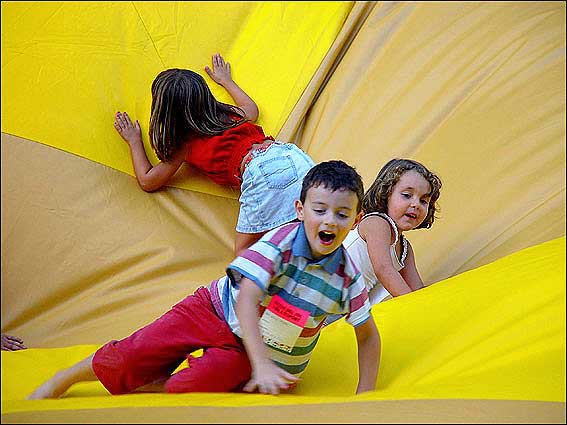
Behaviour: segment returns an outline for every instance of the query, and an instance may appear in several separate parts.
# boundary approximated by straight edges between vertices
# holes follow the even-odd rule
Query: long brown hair
[[[191,134],[210,136],[219,134],[246,121],[244,111],[237,107],[217,101],[211,92],[203,77],[191,70],[174,68],[163,71],[154,79],[151,89],[152,93],[152,100],[149,135],[151,145],[159,159],[163,161],[168,161],[172,159],[173,155],[185,142]]]
[[[430,171],[422,164],[416,161],[408,159],[392,159],[381,169],[372,185],[365,194],[363,200],[363,209],[365,213],[378,212],[387,213],[388,201],[394,187],[404,172],[412,170],[420,174],[430,185],[431,189],[428,213],[425,219],[417,228],[430,228],[436,218],[435,214],[439,209],[436,201],[439,199],[442,183],[440,179],[437,175]]]

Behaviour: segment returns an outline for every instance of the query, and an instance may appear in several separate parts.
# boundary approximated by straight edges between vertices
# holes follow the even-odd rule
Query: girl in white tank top
[[[351,257],[357,265],[365,281],[368,292],[371,305],[377,304],[391,295],[383,285],[375,274],[369,254],[366,241],[360,235],[357,227],[348,234],[343,244]],[[407,241],[403,235],[398,236],[398,231],[396,226],[392,219],[386,214],[382,213],[371,213],[364,215],[361,221],[370,216],[376,216],[385,219],[391,227],[392,232],[394,236],[394,240],[389,249],[391,262],[395,270],[399,271],[404,268],[404,264],[407,254]],[[400,238],[402,245],[402,252],[399,257],[396,251],[396,247]]]
[[[356,228],[350,231],[343,244],[362,274],[368,291],[371,305],[377,304],[390,296],[396,297],[423,288],[424,284],[417,269],[412,246],[402,233],[419,228],[430,228],[435,218],[436,204],[440,194],[441,180],[424,166],[416,161],[405,159],[393,159],[384,166],[363,199],[363,209],[366,213]]]

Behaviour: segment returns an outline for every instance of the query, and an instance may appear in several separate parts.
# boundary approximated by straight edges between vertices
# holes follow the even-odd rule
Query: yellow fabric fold
[[[420,161],[441,177],[443,184],[439,201],[439,218],[430,229],[410,232],[406,235],[414,248],[420,272],[426,282],[434,282],[482,265],[524,248],[565,235],[566,57],[566,10],[563,2],[379,2],[374,4],[342,56],[301,124],[290,123],[284,130],[317,161],[339,158],[356,167],[368,189],[383,165],[392,158],[410,158]]]
[[[219,100],[232,103],[231,97],[204,72],[204,65],[211,65],[211,55],[219,51],[231,65],[234,79],[258,104],[260,111],[259,123],[268,134],[276,135],[333,42],[352,6],[351,2],[85,2],[2,2],[2,131],[64,150],[134,175],[128,148],[113,127],[115,111],[126,111],[141,124],[147,155],[154,164],[157,160],[147,137],[151,100],[151,83],[160,71],[174,67],[189,68],[203,75]],[[170,185],[235,198],[234,191],[216,185],[185,167],[184,172]]]
[[[372,311],[382,338],[382,357],[376,390],[355,396],[357,378],[356,343],[352,328],[342,320],[324,329],[311,361],[295,393],[273,396],[255,394],[186,394],[180,395],[148,394],[111,397],[98,382],[80,384],[71,388],[64,399],[56,400],[24,401],[25,396],[59,368],[73,364],[95,350],[96,344],[50,349],[30,349],[17,352],[2,352],[2,413],[31,410],[82,409],[112,407],[192,405],[207,406],[249,406],[348,402],[401,399],[472,399],[525,400],[565,402],[565,237],[520,251],[487,265],[440,282],[408,295],[378,304]]]
[[[308,405],[351,412],[354,405],[373,409],[374,417],[362,412],[355,418],[383,420],[381,402],[435,400],[445,422],[485,408],[478,399],[513,403],[513,411],[497,418],[548,417],[533,412],[565,412],[565,4],[561,2],[449,2],[443,3],[379,2],[2,2],[2,331],[22,337],[31,350],[2,354],[2,419],[18,422],[24,413],[74,412],[105,409],[127,416],[129,410],[198,407],[237,412],[244,418],[255,407],[278,412],[308,411]],[[418,267],[427,284],[441,280],[423,290],[376,306],[372,311],[382,336],[382,359],[376,391],[356,397],[356,343],[352,329],[341,321],[325,330],[297,392],[277,397],[242,394],[133,395],[112,397],[97,383],[76,385],[63,400],[25,402],[24,396],[58,369],[81,359],[109,338],[122,338],[158,316],[182,297],[222,274],[232,255],[238,191],[220,188],[185,166],[166,189],[150,195],[140,190],[135,180],[127,147],[112,127],[114,112],[125,109],[142,124],[148,156],[156,161],[146,137],[153,77],[167,67],[186,67],[201,72],[220,101],[230,97],[202,71],[217,50],[231,62],[235,79],[259,103],[261,124],[268,134],[285,136],[308,152],[315,160],[342,159],[355,166],[369,187],[381,165],[393,157],[413,157],[438,173],[443,181],[440,216],[431,229],[409,232]],[[411,412],[401,403],[399,421],[424,420],[419,406]],[[441,399],[470,400],[459,414]]]

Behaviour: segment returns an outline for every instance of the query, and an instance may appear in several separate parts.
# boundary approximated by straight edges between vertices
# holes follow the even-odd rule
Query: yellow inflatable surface
[[[117,139],[112,123],[115,111],[126,111],[138,120],[147,133],[151,101],[151,83],[158,73],[167,68],[188,68],[202,74],[219,101],[232,102],[228,94],[204,73],[204,65],[211,65],[211,55],[219,51],[231,65],[234,80],[262,106],[258,123],[264,127],[266,134],[277,134],[340,30],[353,2],[306,2],[302,3],[240,2],[88,2],[2,2],[2,98],[9,100],[9,107],[2,108],[2,131],[53,146],[134,175],[126,144]],[[196,178],[174,184],[194,190],[211,191],[211,186]],[[145,136],[146,151],[154,163],[158,160]],[[230,195],[229,191],[212,186],[221,194]]]
[[[484,399],[565,402],[565,238],[560,238],[514,254],[482,267],[440,282],[407,296],[383,302],[373,308],[373,314],[381,334],[382,344],[382,357],[378,381],[375,391],[356,396],[356,344],[353,329],[342,320],[324,330],[311,362],[294,394],[271,396],[248,394],[207,394],[110,396],[99,382],[77,384],[60,400],[25,401],[26,395],[57,370],[71,365],[92,353],[98,347],[93,345],[48,349],[33,349],[2,353],[2,410],[4,414],[39,410],[84,409],[147,406],[198,406],[239,407],[409,399]]]
[[[565,222],[566,10],[562,2],[6,2],[2,2],[2,135],[1,139],[2,217],[2,332],[23,338],[29,350],[2,353],[2,423],[155,422],[277,422],[492,423],[565,422]],[[107,340],[123,338],[160,315],[187,294],[221,275],[232,257],[239,192],[218,186],[184,165],[166,188],[148,195],[136,183],[127,146],[113,128],[114,112],[126,111],[141,123],[147,155],[157,161],[147,139],[151,98],[150,83],[160,71],[173,67],[191,68],[204,76],[218,100],[231,100],[202,70],[218,51],[231,63],[234,80],[259,104],[260,122],[267,134],[297,144],[316,161],[343,159],[358,169],[368,189],[380,167],[393,157],[416,158],[443,178],[440,215],[431,229],[408,232],[426,289],[374,306],[373,313],[382,336],[382,357],[376,391],[353,396],[357,376],[355,339],[351,328],[341,321],[326,329],[296,393],[276,397],[253,394],[153,394],[110,397],[100,384],[78,384],[61,400],[26,401],[24,396],[53,372],[86,356]]]

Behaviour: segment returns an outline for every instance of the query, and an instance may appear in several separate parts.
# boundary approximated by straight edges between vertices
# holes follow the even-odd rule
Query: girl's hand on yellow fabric
[[[205,66],[205,70],[207,73],[214,81],[223,86],[228,82],[232,81],[230,64],[224,61],[224,58],[218,53],[212,56],[213,70],[209,66]]]

